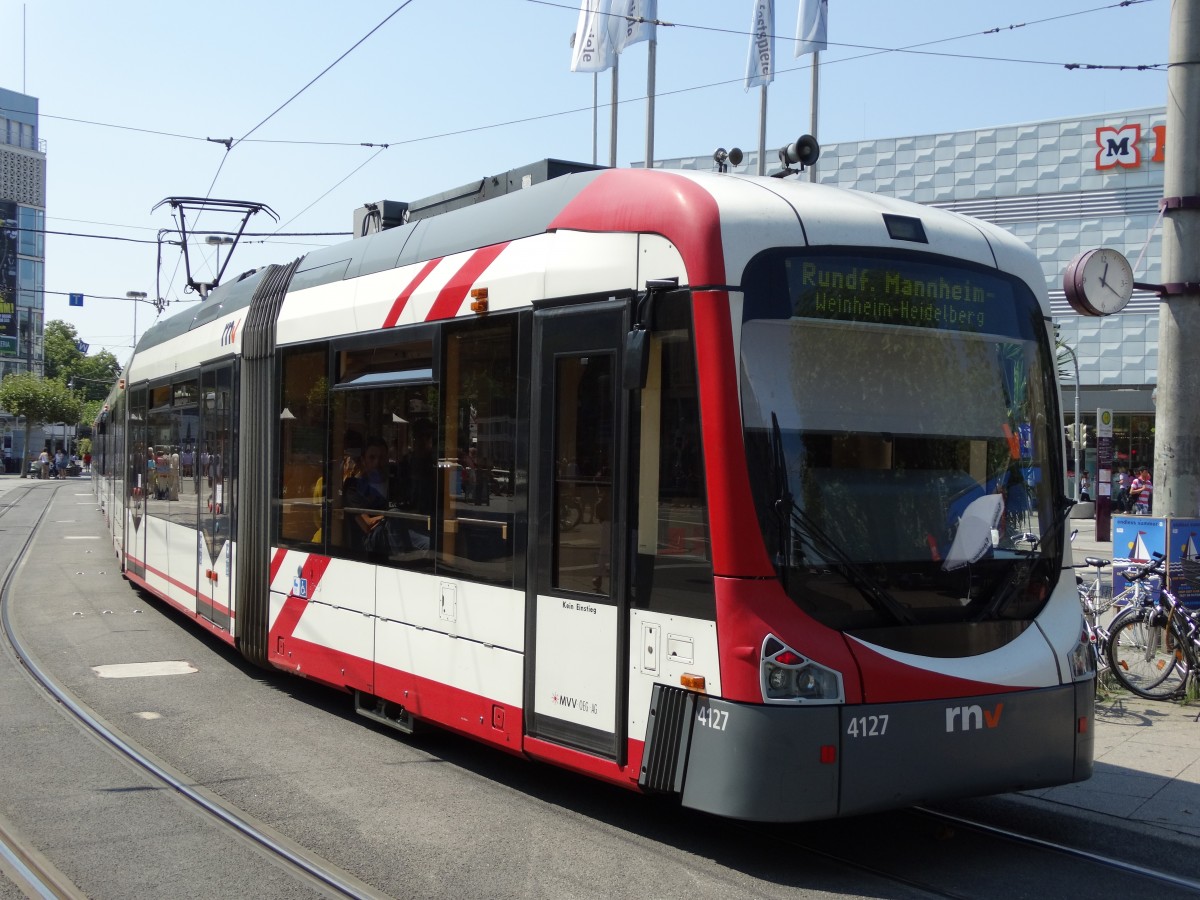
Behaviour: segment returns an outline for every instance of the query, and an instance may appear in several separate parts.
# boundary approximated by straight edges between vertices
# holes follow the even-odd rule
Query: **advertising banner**
[[[18,274],[18,237],[17,204],[0,200],[0,356],[18,356],[17,278]]]
[[[1117,516],[1112,518],[1113,593],[1121,592],[1129,583],[1123,574],[1128,564],[1141,564],[1151,561],[1155,554],[1167,555],[1167,519],[1145,516]],[[1153,583],[1155,595],[1160,586],[1156,578]]]
[[[1169,588],[1181,602],[1192,608],[1200,607],[1200,556],[1200,519],[1171,517],[1167,520],[1169,536],[1167,551]]]
[[[1113,592],[1121,592],[1129,583],[1123,574],[1126,565],[1149,562],[1158,553],[1166,558],[1168,587],[1182,603],[1193,608],[1200,607],[1200,519],[1144,516],[1118,516],[1113,518]],[[1152,582],[1156,596],[1159,588],[1158,578]]]

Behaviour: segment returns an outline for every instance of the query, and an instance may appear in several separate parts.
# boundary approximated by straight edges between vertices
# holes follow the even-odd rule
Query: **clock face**
[[[1064,288],[1068,300],[1073,309],[1082,315],[1095,316],[1105,316],[1118,312],[1125,307],[1132,295],[1134,284],[1132,268],[1126,258],[1118,251],[1106,248],[1083,252],[1070,263],[1064,278]]]

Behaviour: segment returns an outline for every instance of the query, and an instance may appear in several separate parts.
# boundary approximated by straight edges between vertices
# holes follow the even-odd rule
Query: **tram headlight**
[[[770,703],[792,703],[824,704],[844,702],[841,674],[806,658],[785,645],[772,635],[768,635],[764,642],[761,661],[761,679],[764,701]]]

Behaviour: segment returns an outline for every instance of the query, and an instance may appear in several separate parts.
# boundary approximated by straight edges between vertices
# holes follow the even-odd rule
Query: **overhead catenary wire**
[[[1148,63],[1135,65],[1069,62],[924,51],[919,48],[975,37],[1014,31],[1063,19],[1143,4],[1153,0],[1121,0],[1116,3],[1034,20],[989,28],[900,47],[890,47],[830,42],[831,47],[866,50],[870,52],[841,59],[822,59],[822,65],[845,64],[880,54],[897,53],[942,56],[955,59],[1059,67],[1074,71],[1167,71],[1167,63]],[[39,112],[39,117],[43,118],[200,142],[258,143],[303,146],[385,148],[394,144],[420,142],[475,131],[524,123],[591,110],[591,106],[563,110],[414,138],[383,141],[350,140],[322,141],[291,138],[250,138],[251,134],[314,83],[314,79],[240,139],[220,139],[50,114]],[[749,32],[680,22],[659,21],[662,25],[748,37]],[[743,76],[697,85],[659,94],[664,96],[743,82]],[[577,7],[545,0],[525,0],[529,3],[577,11]],[[809,65],[777,70],[776,74],[807,70]],[[347,54],[349,50],[316,77],[321,77]],[[791,35],[779,35],[781,40],[793,40]],[[0,111],[16,111],[0,106]],[[645,97],[632,100],[639,103]]]
[[[322,141],[256,138],[255,133],[301,96],[413,1],[405,0],[315,76],[239,138],[215,138],[210,136],[187,135],[160,129],[140,128],[42,113],[42,117],[192,141],[222,143],[226,151],[209,187],[211,193],[233,148],[244,142],[278,145],[363,147],[376,151],[284,223],[294,222],[350,178],[379,157],[381,149],[418,143],[524,124],[552,118],[591,112],[590,105],[394,140],[348,141]],[[985,35],[1017,31],[1059,20],[1139,5],[1150,0],[1123,0],[1117,2],[1082,10],[941,38],[903,47],[889,47],[831,42],[830,47],[868,51],[840,59],[822,59],[824,66],[843,64],[879,54],[896,53],[937,56],[954,59],[1042,66],[1061,66],[1070,70],[1092,70],[1166,71],[1162,64],[1114,65],[1095,63],[1065,63],[1054,61],[925,50],[930,46]],[[738,77],[661,92],[657,96],[667,97],[739,83],[744,79]],[[745,36],[749,31],[719,28],[684,22],[659,21],[667,27]],[[577,3],[526,0],[531,3],[577,12]],[[810,63],[776,71],[779,75],[812,69]],[[644,102],[643,96],[618,101],[623,104]],[[284,232],[275,232],[266,237],[283,237]],[[85,236],[65,231],[66,236]]]

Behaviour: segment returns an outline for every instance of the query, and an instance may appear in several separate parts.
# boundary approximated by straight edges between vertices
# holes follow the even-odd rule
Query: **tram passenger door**
[[[531,455],[529,609],[532,654],[528,655],[525,704],[528,734],[620,761],[624,746],[626,691],[625,657],[627,640],[626,515],[624,499],[628,494],[627,394],[621,388],[621,351],[628,326],[627,303],[604,303],[536,311],[534,329],[533,451]]]
[[[200,440],[194,449],[192,474],[196,495],[193,501],[198,505],[197,556],[198,572],[197,613],[225,630],[230,629],[232,576],[230,553],[232,514],[233,412],[233,366],[226,364],[201,372]]]

